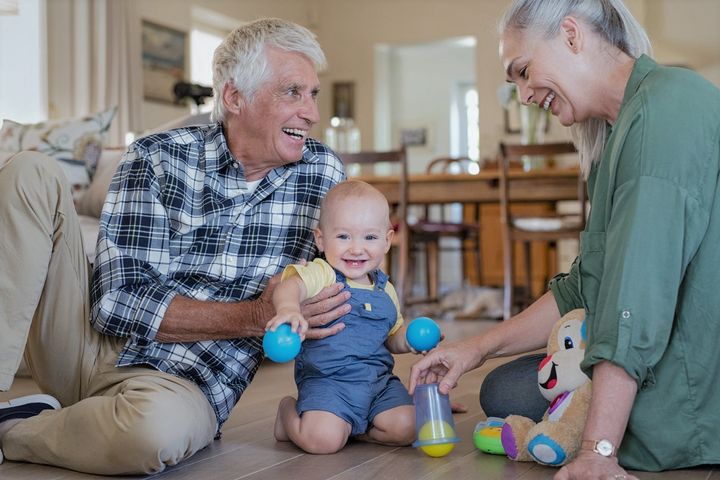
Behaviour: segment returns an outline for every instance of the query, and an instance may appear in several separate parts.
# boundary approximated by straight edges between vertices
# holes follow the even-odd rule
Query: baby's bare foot
[[[287,396],[282,399],[279,404],[274,427],[274,436],[276,440],[285,442],[290,440],[285,428],[283,420],[287,411],[294,413],[295,409],[296,401],[293,397]]]

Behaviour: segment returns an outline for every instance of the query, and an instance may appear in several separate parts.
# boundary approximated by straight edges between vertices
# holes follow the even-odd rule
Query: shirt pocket
[[[583,301],[583,306],[588,314],[594,314],[599,292],[601,280],[603,276],[606,238],[606,232],[581,232],[580,237],[580,251],[578,267],[579,275],[579,288],[581,297]]]

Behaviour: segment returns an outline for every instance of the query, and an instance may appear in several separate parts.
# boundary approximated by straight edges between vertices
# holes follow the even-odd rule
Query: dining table
[[[482,260],[482,271],[470,273],[471,284],[479,285],[500,286],[503,282],[502,247],[499,209],[500,195],[500,171],[496,168],[483,168],[477,174],[463,173],[409,173],[408,178],[408,207],[441,204],[462,204],[463,221],[476,221],[481,229],[480,253]],[[523,202],[530,213],[554,211],[558,202],[569,200],[577,200],[579,168],[575,167],[534,168],[527,171],[520,168],[512,168],[509,172],[509,195],[513,202]],[[387,199],[392,206],[399,202],[400,175],[394,174],[380,175],[363,172],[350,178],[364,181],[376,187]],[[547,265],[539,265],[534,270],[540,278],[547,273]],[[542,251],[537,255],[533,257],[542,258]],[[537,289],[543,289],[543,285],[538,284]]]

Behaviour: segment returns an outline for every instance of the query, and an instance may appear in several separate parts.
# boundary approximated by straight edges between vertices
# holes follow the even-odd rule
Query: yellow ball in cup
[[[418,438],[419,442],[443,439],[452,439],[456,436],[454,430],[450,424],[444,421],[438,420],[426,422],[418,432]],[[422,445],[419,447],[426,455],[433,457],[442,457],[450,453],[455,446],[453,442],[439,443],[428,445]]]

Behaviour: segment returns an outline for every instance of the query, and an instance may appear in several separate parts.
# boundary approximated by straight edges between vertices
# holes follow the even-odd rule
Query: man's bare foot
[[[285,429],[283,422],[283,418],[285,417],[285,413],[289,410],[294,413],[296,406],[296,401],[293,397],[287,396],[281,400],[279,404],[274,427],[274,436],[276,440],[285,442],[290,441],[290,439]]]

